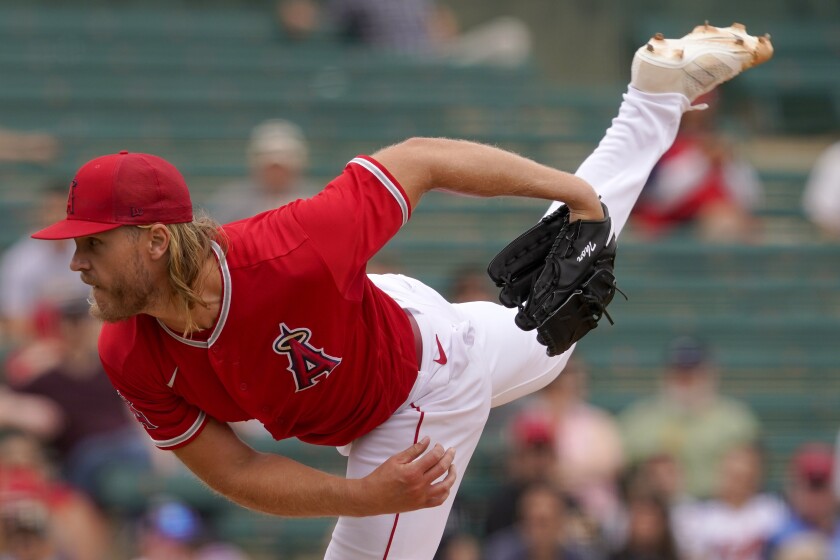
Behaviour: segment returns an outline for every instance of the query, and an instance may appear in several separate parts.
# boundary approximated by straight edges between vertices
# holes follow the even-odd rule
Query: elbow
[[[374,156],[378,158],[384,156],[390,159],[395,159],[400,161],[404,165],[409,165],[420,168],[428,168],[433,165],[438,158],[447,151],[447,144],[453,141],[440,138],[422,137],[411,137],[400,142],[383,150]]]
[[[416,136],[404,140],[395,146],[400,150],[402,156],[418,160],[422,165],[431,166],[440,161],[448,161],[452,154],[466,143],[462,140],[438,137],[430,137]]]
[[[450,161],[454,146],[458,141],[441,138],[419,137],[411,137],[397,144],[391,146],[373,154],[374,159],[380,162],[397,180],[405,190],[413,206],[428,191],[441,186],[441,178],[445,176],[443,172]]]

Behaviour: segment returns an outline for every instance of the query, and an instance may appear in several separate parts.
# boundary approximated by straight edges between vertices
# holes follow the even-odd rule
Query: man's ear
[[[154,260],[158,260],[166,256],[169,246],[171,238],[171,234],[169,230],[164,224],[157,223],[150,226],[148,230],[148,249],[150,257]]]

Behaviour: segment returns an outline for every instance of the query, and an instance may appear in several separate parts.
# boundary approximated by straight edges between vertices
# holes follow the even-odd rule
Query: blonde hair
[[[202,280],[200,274],[208,257],[212,254],[211,242],[215,241],[220,245],[223,253],[227,251],[228,245],[226,237],[218,222],[204,214],[198,214],[192,222],[171,224],[164,224],[170,233],[168,271],[169,283],[177,302],[181,307],[187,322],[183,335],[188,336],[200,329],[193,317],[195,306],[207,307],[207,303],[200,295]],[[147,230],[151,225],[138,226]]]

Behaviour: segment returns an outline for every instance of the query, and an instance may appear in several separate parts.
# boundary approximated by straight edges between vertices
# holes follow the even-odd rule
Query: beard
[[[150,271],[145,268],[137,254],[133,254],[124,267],[115,273],[107,288],[98,286],[92,290],[89,300],[90,306],[90,315],[102,321],[112,323],[122,321],[141,313],[150,307],[150,303],[154,300],[155,292],[154,283]]]

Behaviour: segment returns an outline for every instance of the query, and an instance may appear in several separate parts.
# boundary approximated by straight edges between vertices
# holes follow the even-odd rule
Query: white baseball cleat
[[[682,93],[691,101],[749,68],[769,60],[773,54],[773,47],[769,35],[755,37],[748,34],[744,25],[735,22],[728,28],[711,27],[707,22],[680,39],[667,39],[658,33],[648,43],[637,50],[631,68],[631,86],[648,93]]]

